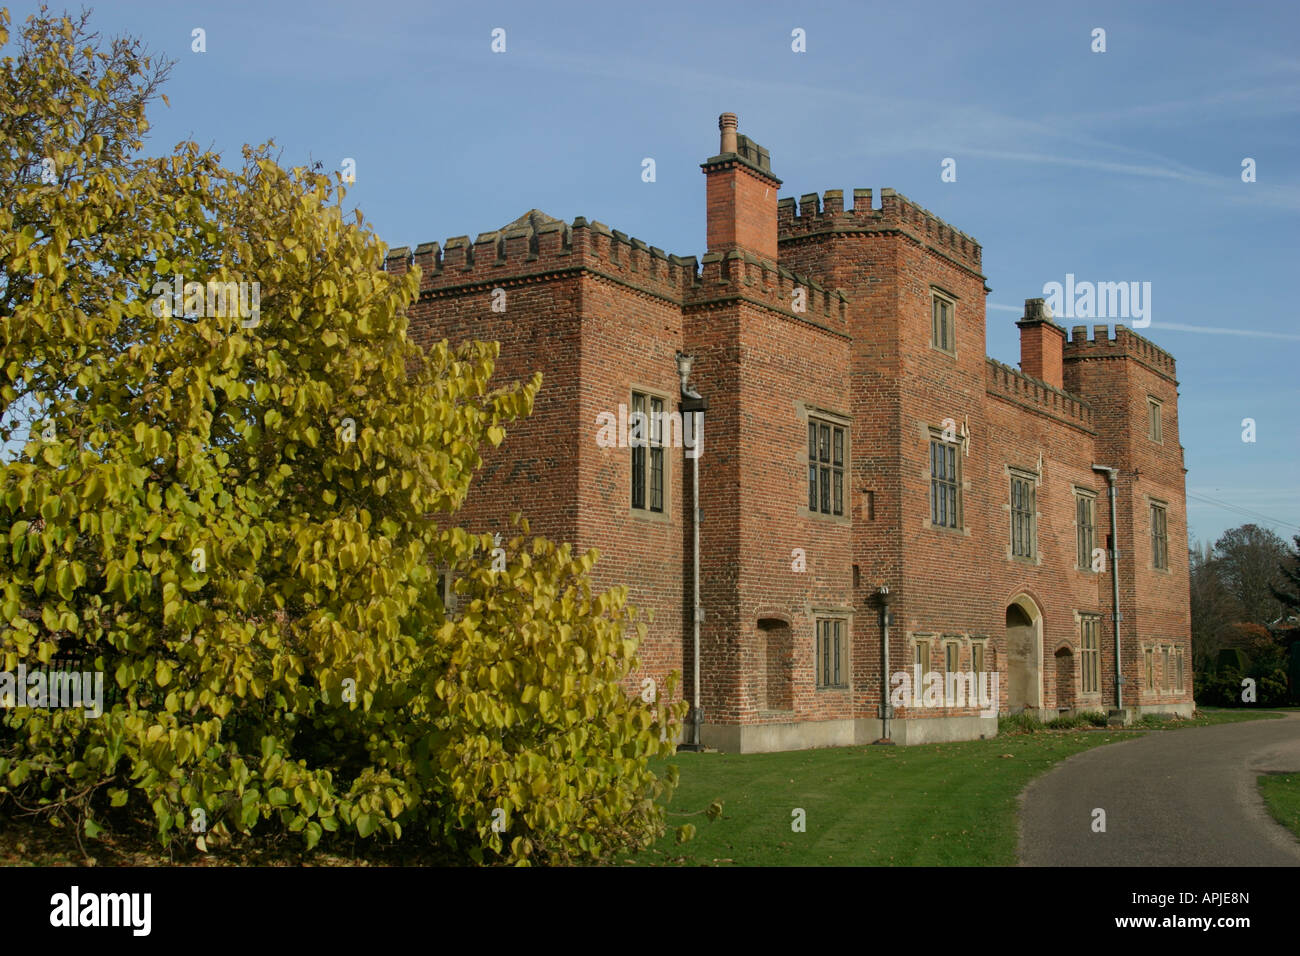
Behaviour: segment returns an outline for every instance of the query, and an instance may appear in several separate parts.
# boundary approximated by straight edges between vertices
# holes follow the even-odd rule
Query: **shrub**
[[[1219,652],[1215,670],[1221,673],[1233,672],[1244,673],[1249,670],[1249,661],[1244,651],[1238,648],[1223,648]]]
[[[1042,730],[1044,726],[1041,721],[1028,712],[1022,712],[1014,715],[1000,715],[998,719],[999,725],[999,734],[1018,733],[1032,733]]]

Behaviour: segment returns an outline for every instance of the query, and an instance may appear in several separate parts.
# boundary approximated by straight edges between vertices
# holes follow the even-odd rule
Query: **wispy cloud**
[[[1176,331],[1270,339],[1292,341],[1300,341],[1300,334],[1293,333],[1275,332],[1226,327],[1203,326],[1169,322],[1153,322],[1151,328],[1165,329]]]
[[[1153,321],[1149,328],[1163,330],[1268,339],[1288,341],[1300,341],[1300,333],[1277,332],[1229,327],[1202,326],[1173,322]],[[1023,314],[1023,307],[1006,305],[995,303],[986,303],[986,310],[1019,314]]]
[[[1167,166],[1127,163],[1073,156],[983,149],[967,147],[962,150],[966,154],[1007,161],[1057,165],[1146,178],[1169,180],[1207,188],[1213,191],[1210,195],[1232,203],[1300,210],[1300,188],[1256,183],[1245,184],[1237,177],[1210,174]]]
[[[1003,161],[1066,167],[1135,178],[1164,180],[1207,188],[1208,196],[1236,205],[1264,206],[1275,209],[1300,210],[1300,188],[1262,183],[1242,184],[1238,172],[1210,173],[1185,165],[1177,159],[1094,134],[1087,128],[1104,121],[1109,129],[1117,118],[1139,119],[1245,103],[1264,104],[1273,114],[1296,112],[1300,86],[1215,91],[1205,96],[1127,107],[1114,114],[1107,112],[1066,114],[1046,120],[1013,115],[970,102],[957,105],[923,97],[886,96],[850,87],[835,87],[795,81],[786,76],[740,78],[691,64],[630,56],[615,57],[560,51],[531,50],[512,55],[513,62],[544,71],[610,81],[624,81],[695,94],[702,89],[766,96],[774,110],[784,103],[818,102],[871,115],[876,122],[841,139],[839,147],[820,151],[821,160],[860,161],[863,157],[942,151],[941,155],[972,156]],[[1049,148],[1030,151],[1007,150],[999,144],[1020,142],[1047,144]]]

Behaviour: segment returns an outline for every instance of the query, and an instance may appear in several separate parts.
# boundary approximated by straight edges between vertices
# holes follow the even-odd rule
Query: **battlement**
[[[806,318],[842,330],[847,320],[847,296],[839,289],[830,289],[812,279],[772,265],[752,254],[737,250],[725,253],[707,253],[703,258],[703,267],[695,299],[713,298],[722,284],[797,318]],[[803,296],[796,298],[796,291],[803,290]],[[801,299],[803,308],[796,308],[796,303]]]
[[[1116,325],[1111,338],[1109,325],[1100,324],[1092,326],[1093,337],[1089,338],[1088,326],[1078,325],[1072,327],[1068,341],[1063,345],[1063,360],[1067,362],[1096,358],[1106,358],[1122,355],[1127,355],[1136,358],[1172,379],[1176,378],[1175,361],[1172,355],[1123,325]]]
[[[1093,429],[1093,410],[1090,404],[1077,397],[986,356],[986,392],[1006,398],[1017,403],[1036,407],[1059,418],[1065,419],[1089,430]]]
[[[786,241],[826,233],[901,231],[928,245],[978,273],[982,270],[982,252],[980,244],[972,237],[956,229],[929,211],[890,188],[881,189],[881,209],[872,209],[872,189],[853,189],[853,206],[845,210],[843,190],[829,189],[820,197],[815,193],[804,194],[797,202],[792,196],[778,200],[778,241]]]
[[[408,247],[390,249],[385,270],[399,275],[414,265],[421,267],[421,292],[500,282],[562,270],[585,269],[607,275],[680,304],[715,297],[723,285],[786,313],[842,329],[847,317],[847,297],[839,290],[828,289],[815,280],[772,265],[742,250],[705,254],[702,271],[697,258],[672,255],[604,224],[578,216],[571,225],[540,214],[527,223],[480,234],[472,243],[468,236],[450,237],[443,246],[433,241],[418,245],[413,256]]]
[[[421,243],[413,256],[405,246],[390,250],[385,270],[399,274],[414,264],[422,268],[421,292],[536,276],[561,270],[587,269],[613,276],[645,290],[680,302],[698,281],[698,263],[695,257],[678,257],[598,222],[579,217],[570,225],[534,210],[502,229],[479,234],[472,243],[467,235],[449,238],[443,246],[436,242]]]

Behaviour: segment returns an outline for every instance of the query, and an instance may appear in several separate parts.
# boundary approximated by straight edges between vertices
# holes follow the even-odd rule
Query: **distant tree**
[[[1280,587],[1272,587],[1272,593],[1289,615],[1300,615],[1300,534],[1293,537],[1293,546],[1279,566]]]
[[[1274,595],[1281,603],[1284,609],[1283,620],[1272,630],[1279,645],[1287,650],[1290,693],[1293,701],[1300,700],[1300,628],[1293,619],[1300,616],[1300,534],[1293,537],[1293,546],[1280,569],[1283,582],[1282,586],[1274,589]]]
[[[1240,606],[1240,621],[1266,626],[1274,622],[1282,614],[1283,606],[1275,592],[1275,586],[1283,581],[1281,566],[1287,555],[1286,543],[1273,532],[1251,523],[1225,532],[1214,544],[1213,558],[1217,574],[1224,587]]]
[[[1193,664],[1195,670],[1204,671],[1213,667],[1223,643],[1223,637],[1227,629],[1233,622],[1241,619],[1240,605],[1224,586],[1217,563],[1208,544],[1194,543],[1189,552]]]
[[[1249,663],[1249,669],[1269,671],[1283,664],[1283,655],[1272,635],[1266,627],[1252,623],[1237,623],[1230,628],[1234,644],[1244,652]]]

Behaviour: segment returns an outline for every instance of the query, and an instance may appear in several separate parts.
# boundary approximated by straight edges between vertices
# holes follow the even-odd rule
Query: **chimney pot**
[[[720,154],[737,153],[737,136],[738,120],[736,114],[728,112],[720,115],[718,123],[721,132],[720,143]]]

